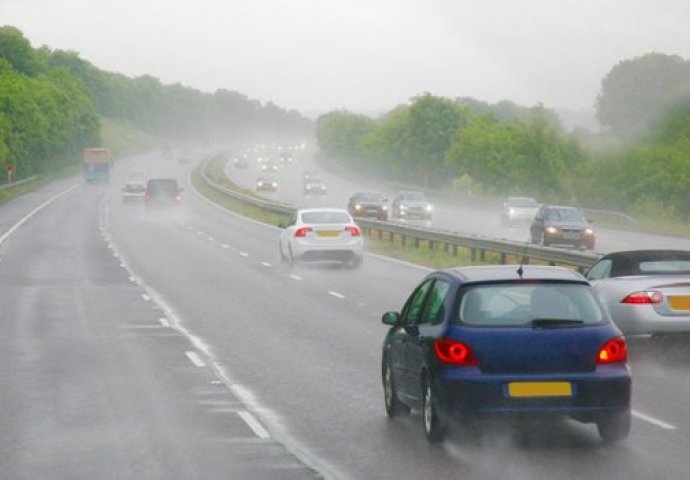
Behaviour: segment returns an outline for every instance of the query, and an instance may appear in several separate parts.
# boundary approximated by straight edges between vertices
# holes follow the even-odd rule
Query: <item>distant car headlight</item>
[[[546,232],[552,234],[558,233],[558,228],[551,226],[550,226],[546,228]]]
[[[362,208],[361,205],[357,204],[356,203],[355,208],[356,210],[360,210]]]
[[[388,210],[388,206],[387,205],[383,205],[382,208],[384,210]]]
[[[399,205],[400,212],[401,211],[403,211],[407,209],[406,205],[403,204]]]
[[[259,187],[263,186],[263,182],[259,181],[258,183],[257,181],[257,186]]]
[[[589,228],[584,229],[584,235],[590,235],[590,236],[594,234],[594,233],[593,229]]]
[[[511,216],[515,214],[516,212],[514,208],[510,208],[509,211],[509,215],[511,215]]]
[[[272,186],[275,187],[277,187],[277,182],[272,182]]]
[[[433,206],[431,205],[427,205],[426,207],[426,211],[430,211],[429,212],[433,210]]]

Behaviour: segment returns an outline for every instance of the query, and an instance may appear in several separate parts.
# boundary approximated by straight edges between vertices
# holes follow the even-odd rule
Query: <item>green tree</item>
[[[649,53],[642,56],[620,62],[603,78],[600,92],[596,105],[597,116],[601,124],[611,128],[614,134],[627,137],[646,133],[661,117],[666,109],[681,99],[690,97],[690,63],[678,56],[667,55],[660,53]]]

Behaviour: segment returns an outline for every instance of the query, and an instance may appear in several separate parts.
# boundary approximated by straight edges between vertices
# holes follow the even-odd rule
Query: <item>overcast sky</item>
[[[385,111],[423,91],[450,97],[471,96],[491,103],[505,98],[526,106],[541,103],[554,108],[591,109],[598,94],[602,78],[618,61],[654,51],[690,58],[690,0],[259,0],[0,0],[0,23],[19,27],[34,45],[73,50],[100,68],[130,75],[152,74],[165,83],[178,82],[211,92],[219,87],[244,93],[250,97],[313,114],[339,108],[368,112]]]

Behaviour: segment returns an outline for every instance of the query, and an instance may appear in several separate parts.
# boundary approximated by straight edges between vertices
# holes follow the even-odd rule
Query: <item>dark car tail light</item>
[[[304,227],[296,228],[294,236],[297,237],[305,237],[307,233],[312,232],[313,228],[310,226],[306,226]]]
[[[478,361],[474,356],[469,346],[461,342],[450,339],[436,339],[434,343],[434,349],[437,357],[441,362],[453,365],[472,366],[477,365]]]
[[[359,227],[355,226],[346,226],[344,231],[348,231],[351,235],[352,236],[359,236],[361,235],[361,231]]]
[[[597,364],[606,364],[626,362],[627,360],[627,343],[623,337],[616,337],[606,342],[599,351],[597,357]]]
[[[658,291],[638,291],[630,294],[625,297],[621,302],[625,304],[657,304],[662,302],[664,297],[662,293]]]

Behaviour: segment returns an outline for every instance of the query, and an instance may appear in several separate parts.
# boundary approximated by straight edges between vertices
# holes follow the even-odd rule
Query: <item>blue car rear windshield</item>
[[[589,287],[581,284],[537,283],[502,283],[498,284],[487,284],[468,287],[463,291],[456,318],[457,322],[464,325],[487,327],[531,327],[534,320],[549,320],[588,324],[597,324],[603,322],[605,318]]]

